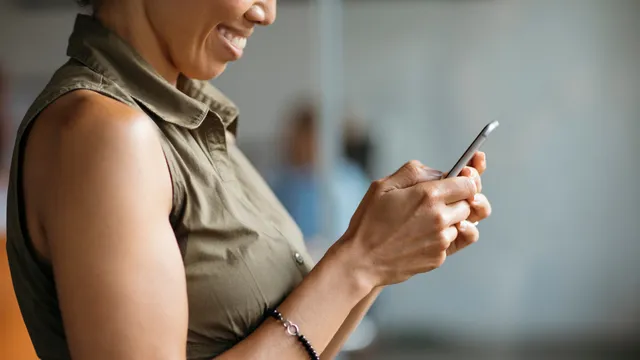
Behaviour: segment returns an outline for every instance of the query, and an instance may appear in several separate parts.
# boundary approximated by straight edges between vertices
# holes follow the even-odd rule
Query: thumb
[[[385,182],[384,192],[396,189],[402,189],[410,187],[422,182],[437,180],[442,179],[442,172],[428,167],[416,160],[414,160],[405,164],[398,170],[387,178]]]

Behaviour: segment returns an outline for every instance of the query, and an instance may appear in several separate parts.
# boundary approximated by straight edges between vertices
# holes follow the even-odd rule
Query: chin
[[[227,64],[226,62],[214,61],[209,61],[196,66],[185,67],[181,72],[186,77],[197,80],[211,80],[221,75],[225,71]]]

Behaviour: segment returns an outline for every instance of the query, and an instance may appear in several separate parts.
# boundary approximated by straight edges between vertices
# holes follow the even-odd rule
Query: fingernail
[[[476,204],[478,204],[480,202],[480,198],[479,194],[475,194],[473,199],[473,203]]]
[[[459,230],[464,231],[467,227],[467,221],[465,220],[459,223]]]

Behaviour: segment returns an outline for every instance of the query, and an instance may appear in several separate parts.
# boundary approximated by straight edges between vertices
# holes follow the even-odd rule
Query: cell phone
[[[472,159],[474,155],[480,148],[486,140],[489,135],[499,126],[499,121],[493,121],[485,126],[468,148],[465,152],[448,173],[446,177],[447,178],[457,177],[464,168]]]

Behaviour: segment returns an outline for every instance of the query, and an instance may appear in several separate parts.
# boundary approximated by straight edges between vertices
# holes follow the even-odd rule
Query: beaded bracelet
[[[268,315],[272,317],[278,321],[284,326],[286,331],[289,335],[297,337],[297,338],[303,346],[308,354],[311,360],[320,360],[319,356],[315,350],[305,336],[301,334],[298,326],[290,321],[284,318],[282,314],[276,309],[268,310]]]

